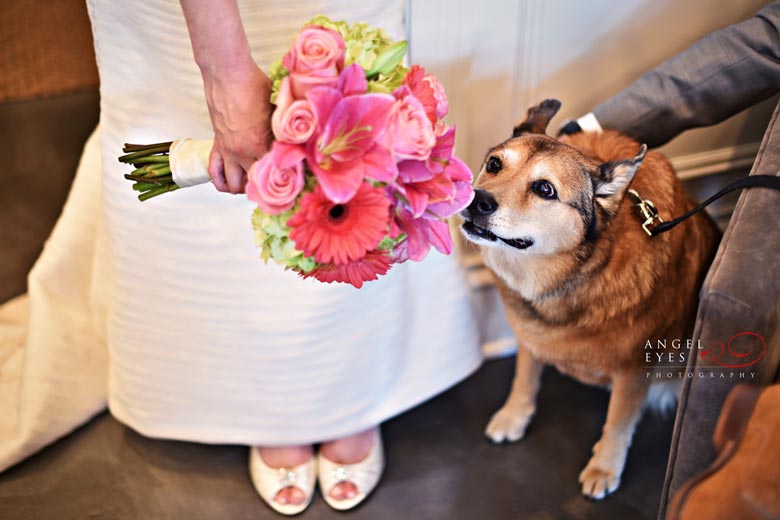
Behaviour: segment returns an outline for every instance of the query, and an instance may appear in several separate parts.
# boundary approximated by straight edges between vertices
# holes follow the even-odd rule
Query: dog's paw
[[[495,443],[501,443],[506,441],[511,442],[517,441],[523,438],[528,425],[533,414],[533,410],[529,410],[520,411],[510,410],[506,406],[494,414],[487,426],[485,432],[486,436]]]
[[[620,481],[620,475],[614,471],[595,466],[589,463],[580,474],[579,479],[581,486],[582,494],[587,498],[593,500],[599,500],[603,499],[615,491],[619,487]]]

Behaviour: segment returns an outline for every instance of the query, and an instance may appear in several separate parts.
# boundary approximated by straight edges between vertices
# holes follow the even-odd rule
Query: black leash
[[[639,208],[645,221],[641,227],[652,237],[668,231],[705,208],[713,202],[730,192],[741,189],[759,187],[780,190],[780,177],[772,175],[753,175],[739,179],[725,187],[696,207],[671,221],[665,222],[658,216],[657,210],[651,201],[644,199],[634,190],[629,190],[628,194]]]

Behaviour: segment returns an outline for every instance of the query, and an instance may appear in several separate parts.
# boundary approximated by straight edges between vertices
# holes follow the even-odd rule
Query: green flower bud
[[[407,41],[398,41],[384,49],[375,59],[371,69],[366,71],[366,75],[369,80],[381,75],[387,75],[397,67],[402,61],[406,53],[408,46]]]

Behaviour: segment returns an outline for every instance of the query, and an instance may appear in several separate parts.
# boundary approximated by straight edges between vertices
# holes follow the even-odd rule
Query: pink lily
[[[339,90],[323,87],[314,89],[306,95],[317,115],[318,130],[310,141],[307,153],[307,162],[329,200],[338,203],[346,202],[353,197],[364,178],[391,183],[397,175],[396,164],[391,152],[378,143],[386,128],[389,114],[396,100],[389,94],[364,94],[345,96]],[[359,87],[359,77],[352,75],[343,82],[342,86],[346,92]]]

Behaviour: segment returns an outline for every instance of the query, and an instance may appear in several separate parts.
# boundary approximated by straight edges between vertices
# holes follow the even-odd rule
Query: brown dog
[[[617,132],[579,133],[556,140],[544,134],[548,123],[561,106],[557,100],[548,100],[529,110],[526,120],[516,126],[511,138],[490,150],[476,181],[476,198],[462,214],[464,236],[480,246],[486,264],[497,276],[497,283],[519,345],[515,380],[506,403],[492,418],[485,433],[496,443],[521,439],[533,414],[543,365],[551,365],[585,383],[612,387],[604,431],[579,479],[584,495],[599,500],[617,489],[631,439],[651,386],[644,350],[646,342],[690,338],[701,284],[715,251],[719,233],[713,222],[702,212],[668,232],[651,238],[644,230],[631,201],[623,202],[629,185],[643,197],[654,202],[665,222],[693,207],[667,159]]]

